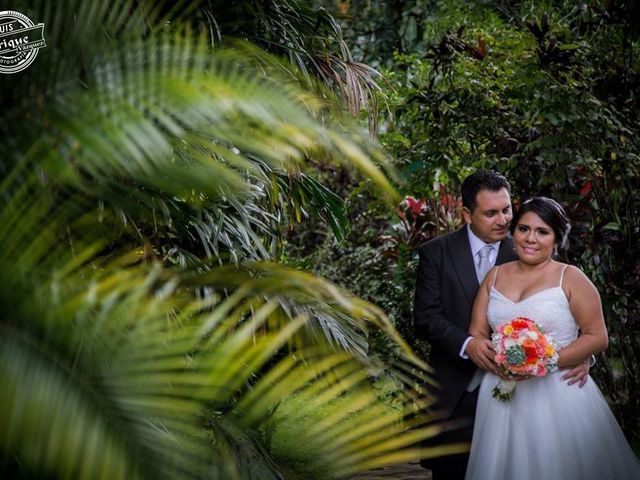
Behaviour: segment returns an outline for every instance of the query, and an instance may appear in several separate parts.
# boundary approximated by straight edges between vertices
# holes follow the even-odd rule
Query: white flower
[[[518,343],[516,340],[511,338],[507,338],[504,342],[505,350],[517,345]]]

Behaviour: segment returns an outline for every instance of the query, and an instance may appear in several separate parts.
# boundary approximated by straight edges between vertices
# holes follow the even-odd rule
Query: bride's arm
[[[571,311],[581,331],[580,336],[572,343],[560,351],[558,366],[561,368],[574,365],[584,361],[594,354],[605,350],[608,345],[608,337],[599,293],[593,284],[582,271],[574,267],[567,267],[563,289],[569,300]]]
[[[465,352],[477,366],[485,370],[493,372],[497,372],[497,366],[494,361],[495,353],[490,338],[491,332],[487,317],[489,279],[493,278],[495,267],[488,272],[477,293],[473,307],[469,329],[469,333],[473,338],[467,345]]]

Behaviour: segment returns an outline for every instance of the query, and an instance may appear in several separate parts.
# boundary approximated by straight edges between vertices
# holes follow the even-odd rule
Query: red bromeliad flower
[[[461,208],[462,204],[461,197],[456,197],[451,193],[446,190],[444,185],[440,185],[440,203],[443,209],[447,211],[454,211],[458,208]]]
[[[396,256],[399,245],[405,245],[412,248],[420,245],[433,236],[435,227],[433,220],[432,208],[425,199],[418,199],[412,196],[406,196],[399,204],[396,212],[401,222],[392,226],[394,233],[391,235],[385,235],[380,237],[385,246],[385,251],[387,255]]]
[[[457,227],[457,209],[462,206],[460,199],[446,192],[442,186],[440,192],[442,196],[438,199],[429,200],[408,196],[404,197],[396,210],[400,222],[391,226],[392,233],[379,237],[383,244],[383,255],[395,257],[401,247],[408,247],[412,249],[421,245],[438,234],[439,230],[450,231]]]
[[[428,208],[425,199],[417,199],[411,196],[407,196],[401,203],[399,208],[398,213],[401,218],[406,218],[406,214],[410,214],[410,215],[414,220],[422,214],[427,212]]]
[[[579,193],[581,197],[585,197],[589,195],[593,188],[593,185],[591,181],[587,181],[582,187],[579,191]]]

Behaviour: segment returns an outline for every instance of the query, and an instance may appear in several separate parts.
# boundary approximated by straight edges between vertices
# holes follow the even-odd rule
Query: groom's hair
[[[507,179],[501,174],[492,170],[479,170],[464,179],[461,188],[462,205],[467,208],[472,213],[477,206],[476,198],[478,193],[482,190],[487,190],[496,192],[504,188],[510,193],[510,188]]]

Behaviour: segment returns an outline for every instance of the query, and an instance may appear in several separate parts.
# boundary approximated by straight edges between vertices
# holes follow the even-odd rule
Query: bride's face
[[[555,235],[552,228],[546,223],[534,212],[526,212],[520,219],[515,228],[513,237],[516,253],[521,261],[531,264],[537,264],[549,260],[553,255],[555,244]]]

